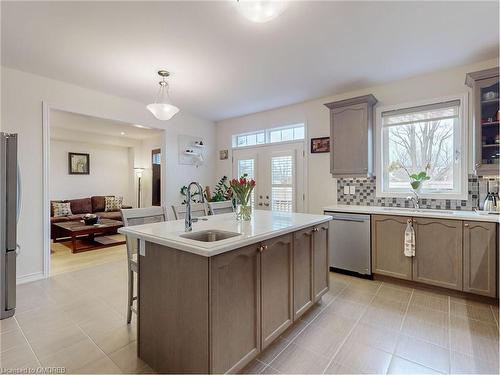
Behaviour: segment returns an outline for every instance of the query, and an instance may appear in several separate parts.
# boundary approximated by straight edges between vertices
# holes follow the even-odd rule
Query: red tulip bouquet
[[[252,209],[250,204],[250,200],[251,194],[256,185],[255,179],[248,178],[248,174],[245,174],[238,179],[232,179],[230,182],[230,186],[234,194],[237,199],[239,204],[236,212],[238,220],[248,221],[251,219],[251,215]]]

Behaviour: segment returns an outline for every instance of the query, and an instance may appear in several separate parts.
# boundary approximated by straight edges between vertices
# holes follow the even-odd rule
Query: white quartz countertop
[[[377,206],[345,205],[333,205],[324,207],[324,212],[340,212],[349,213],[370,214],[393,215],[419,217],[461,220],[481,221],[490,222],[500,222],[500,215],[496,214],[490,214],[480,211],[443,210],[431,209],[416,209],[408,208],[386,207]]]
[[[326,222],[331,221],[331,216],[296,213],[289,213],[258,210],[254,210],[250,222],[237,222],[234,213],[230,213],[211,216],[206,216],[207,220],[194,222],[192,226],[192,233],[208,230],[215,230],[240,233],[238,236],[214,242],[203,242],[181,237],[184,233],[184,220],[179,220],[125,227],[120,228],[118,232],[140,239],[177,249],[208,257],[219,254],[281,235]]]

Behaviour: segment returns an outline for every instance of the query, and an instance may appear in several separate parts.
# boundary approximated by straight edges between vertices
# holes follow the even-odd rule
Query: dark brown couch
[[[51,239],[55,240],[59,238],[64,237],[61,233],[58,227],[53,225],[55,223],[71,221],[77,221],[82,220],[82,216],[89,213],[93,213],[102,218],[117,220],[121,220],[121,211],[105,212],[105,196],[91,196],[93,197],[79,199],[67,200],[51,201]],[[72,214],[73,215],[61,217],[53,217],[52,202],[70,202]],[[121,206],[124,208],[132,208],[129,206]]]

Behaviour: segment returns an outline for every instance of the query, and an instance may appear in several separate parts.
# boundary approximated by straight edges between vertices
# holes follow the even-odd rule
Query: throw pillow
[[[106,196],[105,199],[105,212],[110,212],[117,211],[121,210],[122,207],[123,197]]]
[[[70,207],[70,202],[53,202],[52,204],[53,212],[53,216],[56,217],[62,217],[72,215],[71,206]]]

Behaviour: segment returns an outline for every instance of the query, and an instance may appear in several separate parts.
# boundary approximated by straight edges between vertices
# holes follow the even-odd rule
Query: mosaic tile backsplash
[[[337,203],[349,205],[382,206],[389,207],[401,207],[408,208],[412,207],[412,203],[402,198],[385,198],[376,196],[376,181],[374,176],[369,178],[341,178],[337,179]],[[468,200],[432,199],[421,199],[421,207],[431,209],[464,210],[470,210],[482,207],[482,201],[486,195],[488,181],[490,181],[490,190],[498,192],[498,188],[500,180],[498,177],[492,178],[484,178],[472,175],[468,176]],[[357,194],[351,195],[344,194],[344,186],[355,186]]]

